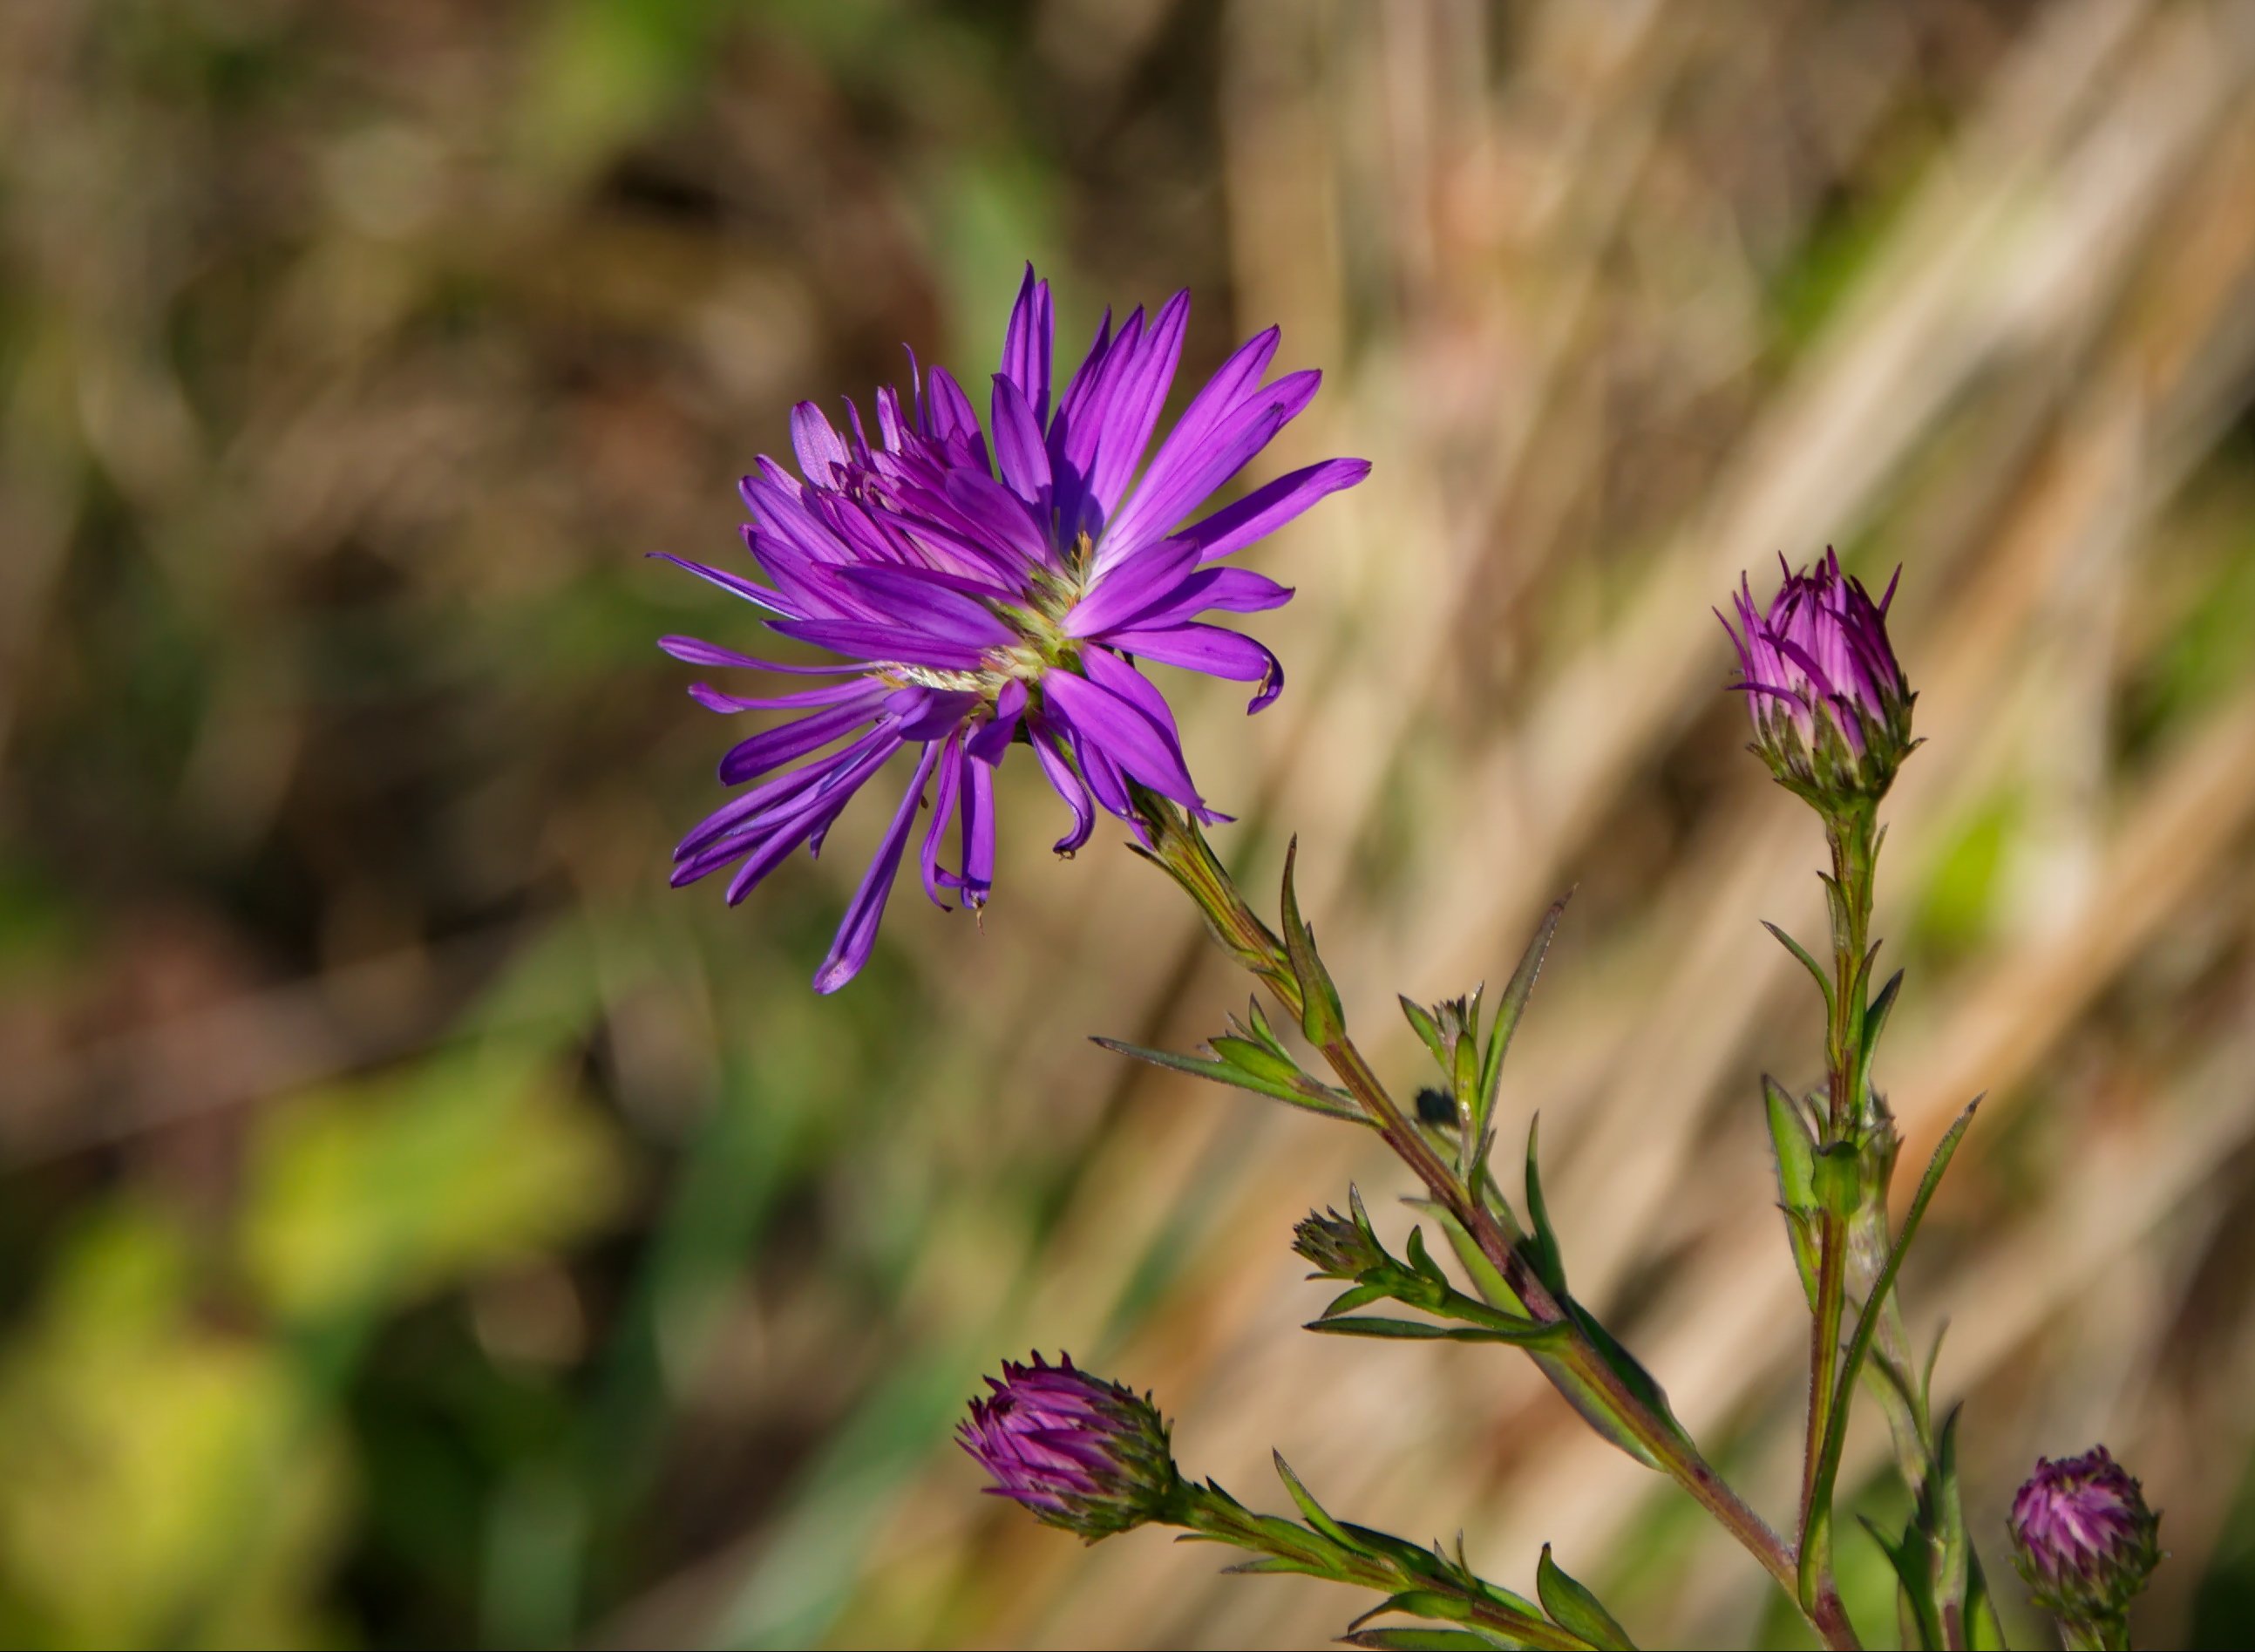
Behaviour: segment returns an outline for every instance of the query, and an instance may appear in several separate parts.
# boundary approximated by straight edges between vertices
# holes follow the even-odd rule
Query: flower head
[[[1240,348],[1201,389],[1144,463],[1183,345],[1190,299],[1179,292],[1147,321],[1140,307],[1114,332],[1108,312],[1086,357],[1052,400],[1050,292],[1029,267],[1010,319],[983,429],[967,394],[943,368],[912,375],[910,400],[879,390],[874,444],[852,404],[842,432],[811,402],[794,409],[790,431],[803,480],[765,456],[741,489],[753,517],[743,540],[768,582],[667,557],[760,608],[770,629],[842,657],[833,664],[779,665],[691,637],[666,636],[660,646],[686,663],[838,678],[793,692],[738,696],[699,683],[691,692],[713,711],[786,710],[797,714],[739,743],[721,760],[724,784],[755,784],[691,831],[676,850],[676,885],[734,868],[727,897],[734,903],[803,843],[815,852],[847,803],[898,751],[912,752],[916,770],[814,982],[825,993],[842,986],[864,965],[926,791],[932,807],[917,855],[926,894],[945,908],[952,893],[975,910],[989,898],[994,862],[994,775],[1012,744],[1028,744],[1074,819],[1055,847],[1068,855],[1088,839],[1097,805],[1133,822],[1135,788],[1146,788],[1215,821],[1187,771],[1171,710],[1141,664],[1149,661],[1256,684],[1255,712],[1282,690],[1282,668],[1267,647],[1201,616],[1269,609],[1289,600],[1289,588],[1223,560],[1368,473],[1366,460],[1337,458],[1294,472],[1183,525],[1309,404],[1321,376],[1309,369],[1263,382],[1279,338],[1273,327]],[[954,866],[940,862],[950,825],[958,829]]]
[[[1784,583],[1766,609],[1757,607],[1746,580],[1733,600],[1739,625],[1723,621],[1739,652],[1740,678],[1733,686],[1746,693],[1756,735],[1755,747],[1780,781],[1822,809],[1879,798],[1914,744],[1910,735],[1913,696],[1888,640],[1886,618],[1895,583],[1875,603],[1859,580],[1843,574],[1837,554],[1830,550],[1812,571],[1795,573],[1781,565]]]
[[[2072,1625],[2094,1627],[2121,1620],[2132,1599],[2142,1590],[2161,1556],[2157,1546],[2158,1517],[2146,1507],[2139,1485],[2100,1445],[2080,1457],[2055,1461],[2040,1459],[2036,1471],[2014,1497],[2008,1521],[2018,1568],[2040,1606]]]
[[[1036,1353],[1029,1366],[1005,1361],[1001,1378],[987,1377],[993,1395],[971,1400],[968,1417],[958,1429],[959,1443],[995,1480],[989,1492],[1014,1498],[1043,1522],[1075,1531],[1090,1542],[1165,1516],[1179,1485],[1165,1424],[1148,1398],[1077,1369],[1066,1355],[1050,1367]]]

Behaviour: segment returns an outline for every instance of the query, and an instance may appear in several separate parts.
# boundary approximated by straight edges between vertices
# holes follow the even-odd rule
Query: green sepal
[[[1633,1643],[1619,1623],[1588,1589],[1557,1566],[1553,1559],[1549,1543],[1542,1545],[1537,1572],[1537,1592],[1542,1606],[1552,1620],[1597,1648],[1634,1652]]]
[[[1296,889],[1296,836],[1289,844],[1282,879],[1281,903],[1286,953],[1303,1000],[1303,1030],[1310,1043],[1320,1048],[1337,1043],[1345,1034],[1344,1011],[1337,990],[1317,954],[1312,933],[1301,914]]]
[[[1297,1082],[1279,1081],[1226,1060],[1204,1058],[1150,1048],[1099,1036],[1090,1040],[1107,1050],[1157,1065],[1261,1094],[1322,1115],[1366,1125],[1371,1121],[1345,1092],[1322,1084],[1295,1069]]]
[[[1549,1290],[1563,1302],[1568,1293],[1562,1254],[1548,1214],[1538,1170],[1539,1114],[1530,1119],[1526,1153],[1525,1189],[1530,1232],[1522,1243],[1520,1251]]]

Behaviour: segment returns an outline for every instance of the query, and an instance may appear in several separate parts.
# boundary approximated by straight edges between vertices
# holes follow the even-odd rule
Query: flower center
[[[990,706],[1006,685],[1015,679],[1035,690],[1047,671],[1078,664],[1081,641],[1066,635],[1065,619],[1085,594],[1093,547],[1090,536],[1083,531],[1065,555],[1063,568],[1031,570],[1019,601],[993,601],[989,605],[1018,639],[990,650],[978,670],[962,671],[903,664],[885,665],[881,673],[890,680],[945,691],[979,692]]]

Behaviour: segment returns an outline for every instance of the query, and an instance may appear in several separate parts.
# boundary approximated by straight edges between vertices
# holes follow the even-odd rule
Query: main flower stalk
[[[1706,1461],[1673,1418],[1658,1409],[1626,1380],[1577,1318],[1567,1311],[1522,1253],[1518,1238],[1491,1203],[1447,1163],[1386,1087],[1336,1014],[1309,1016],[1308,995],[1284,944],[1254,913],[1202,836],[1167,800],[1145,793],[1139,799],[1148,854],[1189,894],[1226,951],[1273,992],[1284,1009],[1307,1029],[1326,1064],[1382,1139],[1425,1187],[1433,1200],[1467,1234],[1531,1319],[1563,1328],[1559,1343],[1539,1362],[1579,1409],[1584,1405],[1573,1385],[1586,1386],[1650,1461],[1679,1483],[1792,1597],[1828,1648],[1853,1648],[1858,1644],[1830,1578],[1813,1599],[1803,1599],[1797,1554]]]

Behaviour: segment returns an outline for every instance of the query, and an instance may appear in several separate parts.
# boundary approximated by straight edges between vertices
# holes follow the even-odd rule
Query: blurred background
[[[1593,1442],[1526,1364],[1498,1350],[1345,1345],[1296,1330],[1327,1298],[1287,1250],[1292,1221],[1355,1180],[1398,1237],[1403,1175],[1345,1130],[1107,1058],[1085,1033],[1189,1045],[1243,992],[1113,824],[1071,864],[1049,855],[1063,813],[1028,763],[1003,775],[1003,875],[982,930],[902,889],[872,968],[835,1000],[806,988],[883,809],[732,910],[663,876],[734,733],[690,702],[661,631],[751,644],[749,612],[644,554],[733,555],[736,475],[787,445],[787,408],[902,380],[902,341],[982,383],[1025,258],[1057,279],[1069,360],[1100,309],[1196,290],[1185,385],[1270,320],[1327,389],[1250,478],[1346,452],[1378,470],[1254,555],[1301,595],[1263,623],[1293,686],[1250,722],[1238,685],[1169,681],[1233,861],[1264,891],[1298,830],[1305,895],[1372,1052],[1406,1086],[1418,1072],[1389,1002],[1502,980],[1545,902],[1578,889],[1506,1079],[1506,1139],[1541,1107],[1551,1197],[1578,1289],[1643,1355],[1701,1440],[1774,1516],[1791,1504],[1806,1332],[1770,1190],[1756,1076],[1817,1077],[1819,1014],[1758,917],[1820,933],[1815,826],[1753,761],[1711,602],[1831,543],[1871,580],[1904,565],[1894,622],[1928,739],[1892,798],[1880,927],[1910,981],[1879,1071],[1917,1160],[1970,1093],[1991,1094],[1905,1284],[1921,1335],[1952,1317],[1936,1388],[1963,1400],[1970,1513],[2010,1605],[2002,1513],[2033,1459],[2104,1440],[2144,1478],[2174,1555],[2139,1612],[2148,1643],[2230,1646],[2255,1635],[2255,7],[2183,3],[912,0],[11,0],[0,11],[0,1634],[11,1644],[1289,1646],[1324,1642],[1367,1601],[1307,1580],[1237,1578],[1148,1532],[1087,1550],[987,1498],[947,1433],[981,1370],[1037,1345],[1157,1389],[1185,1465],[1273,1508],[1272,1445],[1344,1518],[1466,1543],[1483,1571],[1524,1590],[1543,1540],[1651,1643],[1798,1644],[1764,1578],[1662,1482]],[[1893,1620],[1878,1550],[1847,1527],[1844,1584],[1881,1645]],[[1854,1444],[1858,1508],[1899,1519],[1876,1434]]]

